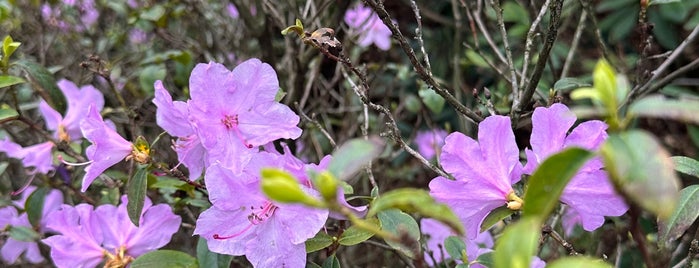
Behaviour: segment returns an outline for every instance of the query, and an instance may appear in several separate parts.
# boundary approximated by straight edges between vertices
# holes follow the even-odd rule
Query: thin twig
[[[606,45],[602,36],[600,28],[598,25],[597,19],[591,5],[589,0],[579,0],[582,7],[589,17],[592,24],[595,35],[595,39],[598,44],[600,48],[604,58],[608,60],[611,64],[618,68],[622,67],[614,65],[611,56],[609,49]],[[625,73],[625,70],[620,70],[624,73]]]
[[[507,66],[510,72],[511,80],[512,80],[511,84],[512,90],[514,96],[519,96],[519,86],[516,81],[517,81],[516,68],[512,57],[512,53],[509,44],[507,33],[503,16],[503,10],[500,5],[499,0],[490,0],[491,5],[495,11],[497,19],[497,24],[499,28],[503,41],[507,63]],[[521,79],[524,80],[524,78]]]
[[[698,67],[699,67],[699,57],[688,64],[674,71],[655,83],[646,90],[642,92],[639,92],[639,96],[643,96],[656,91],[660,89],[674,80],[680,76]]]
[[[535,36],[536,29],[548,9],[551,0],[547,0],[542,6],[537,16],[531,25],[528,31],[526,41],[525,40],[524,60],[522,68],[523,68],[521,74],[522,74],[521,79],[519,84],[521,88],[525,86],[525,78],[527,74],[529,65],[531,60],[531,52],[533,45],[533,40]]]
[[[636,206],[632,205],[629,210],[629,215],[631,216],[630,231],[633,239],[637,244],[637,246],[647,267],[655,267],[653,264],[653,260],[647,247],[645,239],[645,236],[642,231],[640,225],[639,227],[640,209]]]
[[[580,17],[578,25],[576,29],[572,43],[561,72],[561,78],[567,77],[574,56],[578,46],[584,29],[587,16],[587,11],[583,10]]]
[[[428,53],[426,51],[424,44],[422,33],[422,20],[420,15],[420,11],[415,1],[411,0],[410,2],[414,13],[417,24],[417,28],[415,30],[417,40],[424,58],[425,67],[428,75],[432,76],[432,71]]]
[[[498,47],[493,40],[483,22],[480,14],[482,7],[482,1],[478,1],[476,10],[472,11],[468,6],[464,6],[468,9],[467,10],[472,16],[482,34],[491,48],[502,63],[507,64],[507,61],[504,55],[500,51]],[[473,41],[477,43],[477,39]]]
[[[569,255],[574,256],[575,256],[580,254],[574,249],[573,245],[568,242],[559,235],[550,225],[547,225],[543,227],[542,232],[544,235],[547,235],[551,237],[563,247]]]
[[[366,4],[372,8],[383,22],[391,31],[393,35],[398,41],[401,47],[405,52],[414,68],[422,80],[426,82],[429,87],[441,96],[460,113],[475,122],[479,122],[484,119],[470,109],[465,106],[458,100],[440,85],[434,79],[425,68],[418,60],[414,52],[414,51],[398,28],[392,21],[389,15],[385,9],[382,2],[378,2],[374,0],[364,0]]]
[[[539,58],[535,67],[534,71],[529,79],[528,85],[523,93],[520,97],[519,102],[514,105],[510,115],[514,115],[513,120],[513,124],[515,125],[525,105],[529,103],[538,86],[539,81],[541,78],[553,45],[557,37],[558,29],[561,23],[561,15],[563,0],[555,0],[550,6],[550,22],[548,30],[545,37],[544,44],[539,54]]]
[[[326,137],[333,148],[336,147],[336,143],[332,137],[319,122],[309,117],[300,107],[298,103],[299,102],[295,102],[295,105],[300,116],[306,121],[312,124],[313,125],[320,130],[322,134]]]

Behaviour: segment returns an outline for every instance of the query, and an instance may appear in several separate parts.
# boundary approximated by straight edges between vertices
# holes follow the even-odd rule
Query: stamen
[[[58,154],[60,155],[57,156],[59,161],[64,164],[70,166],[83,166],[88,165],[94,162],[93,160],[88,161],[83,163],[76,163],[68,162],[64,159],[63,159],[62,155]]]
[[[19,189],[10,193],[11,196],[15,196],[20,194],[26,190],[31,184],[36,176],[36,172],[32,173],[27,182]]]
[[[219,240],[223,240],[233,238],[238,236],[244,233],[250,229],[251,227],[255,225],[256,224],[251,223],[245,228],[239,232],[235,234],[228,236],[220,236],[219,234],[215,234],[214,233],[213,238]]]
[[[251,144],[247,143],[246,139],[245,139],[237,126],[239,125],[239,119],[237,114],[233,115],[235,116],[225,115],[224,117],[221,121],[227,129],[232,130],[240,140],[241,140],[245,147],[250,148],[255,147]]]
[[[275,212],[277,208],[274,204],[270,202],[266,202],[264,205],[259,208],[261,210],[258,212],[254,212],[254,211],[254,207],[250,207],[253,211],[249,216],[248,214],[248,220],[250,223],[247,227],[237,233],[227,236],[222,236],[218,234],[214,234],[213,237],[214,239],[221,240],[233,238],[241,235],[247,231],[254,226],[262,223],[272,216],[274,212]]]

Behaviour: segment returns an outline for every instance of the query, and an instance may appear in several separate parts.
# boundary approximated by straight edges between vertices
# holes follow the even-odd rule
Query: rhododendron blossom
[[[568,147],[575,146],[590,150],[597,150],[607,137],[606,131],[607,126],[604,122],[597,120],[591,120],[582,123],[568,132],[577,119],[564,104],[553,104],[550,108],[540,107],[536,108],[532,117],[531,149],[526,149],[527,163],[523,169],[526,174],[532,174],[539,164],[552,154],[556,153]],[[566,230],[570,231],[574,223],[582,223],[583,228],[588,231],[592,231],[604,224],[604,216],[619,216],[625,213],[628,209],[622,198],[616,194],[613,186],[607,176],[600,158],[596,157],[584,164],[568,184],[562,194],[560,200],[568,206],[563,223]]]
[[[429,159],[439,155],[439,151],[444,144],[444,140],[448,133],[446,131],[439,129],[434,130],[427,130],[418,132],[415,138],[415,143],[418,148],[418,152],[426,158]]]
[[[127,213],[126,206],[128,201],[126,196],[122,196],[122,204],[117,207],[109,204],[98,206],[95,210],[91,204],[80,204],[76,206],[64,205],[57,211],[49,215],[47,228],[59,234],[47,238],[41,241],[51,248],[51,256],[55,265],[59,267],[94,267],[105,261],[105,267],[124,267],[134,259],[147,252],[155,250],[167,244],[172,236],[179,228],[182,219],[173,213],[169,205],[163,204],[153,206],[150,200],[146,198],[138,228],[131,222]]]
[[[353,8],[347,11],[344,18],[345,23],[350,27],[360,32],[358,44],[363,47],[367,47],[373,43],[382,50],[388,50],[391,45],[391,31],[371,9],[361,4],[359,4]]]
[[[91,85],[83,86],[79,88],[72,82],[68,80],[63,79],[57,82],[58,87],[66,98],[67,104],[67,109],[64,117],[57,111],[50,106],[45,100],[41,100],[39,104],[39,109],[46,122],[46,127],[54,133],[54,137],[59,140],[68,142],[78,140],[83,137],[80,127],[80,123],[86,116],[88,111],[88,107],[92,106],[98,111],[102,110],[104,103],[104,98],[102,93]]]

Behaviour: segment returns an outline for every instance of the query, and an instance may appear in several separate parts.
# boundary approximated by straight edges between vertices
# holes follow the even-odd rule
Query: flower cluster
[[[160,80],[156,82],[154,103],[158,108],[156,114],[157,123],[171,135],[178,138],[173,147],[180,162],[189,169],[191,181],[197,179],[205,171],[205,182],[209,191],[209,198],[213,206],[200,215],[194,233],[208,240],[209,249],[215,252],[232,255],[244,255],[256,267],[302,267],[306,264],[305,241],[315,235],[323,226],[328,217],[328,211],[299,205],[282,204],[271,201],[262,193],[260,183],[261,169],[267,167],[283,169],[296,177],[306,193],[313,196],[319,196],[305,173],[307,169],[321,170],[327,163],[327,157],[319,166],[306,164],[292,155],[287,147],[284,154],[277,152],[271,142],[280,139],[294,139],[300,137],[301,131],[297,126],[299,119],[288,107],[276,101],[275,97],[279,87],[276,73],[271,66],[256,59],[249,59],[230,71],[219,63],[200,64],[195,67],[190,76],[190,101],[174,101]]]
[[[361,4],[359,4],[346,12],[344,18],[345,23],[351,28],[354,29],[360,33],[358,44],[363,47],[369,47],[372,43],[382,50],[388,50],[391,45],[391,31],[371,9]]]
[[[99,264],[104,262],[106,267],[124,267],[133,260],[144,253],[155,250],[167,244],[170,240],[172,235],[179,229],[181,218],[173,213],[169,205],[163,204],[153,206],[150,200],[146,198],[138,228],[131,222],[128,216],[126,208],[128,200],[126,196],[122,196],[122,204],[117,207],[109,204],[99,206],[95,208],[88,204],[80,204],[74,207],[69,205],[63,205],[56,211],[48,215],[46,228],[58,234],[42,240],[42,242],[51,248],[51,257],[55,265],[59,267],[95,267]]]
[[[584,122],[567,134],[576,119],[563,104],[555,104],[549,108],[540,107],[535,110],[532,118],[533,128],[531,139],[532,149],[526,149],[527,163],[524,167],[519,160],[519,152],[510,124],[509,116],[490,116],[479,124],[478,142],[460,133],[452,133],[446,139],[440,159],[445,170],[454,176],[456,180],[438,177],[429,182],[430,192],[436,199],[449,205],[464,223],[469,239],[476,239],[481,222],[493,209],[506,205],[509,209],[518,210],[524,205],[511,186],[520,180],[523,174],[531,174],[545,158],[569,146],[576,146],[591,150],[597,149],[606,137],[606,124],[596,120]],[[628,209],[622,198],[617,195],[610,183],[599,159],[593,159],[580,170],[566,187],[561,197],[561,201],[566,204],[582,223],[584,229],[590,231],[600,227],[604,221],[604,216],[620,216]],[[567,226],[574,221],[564,221]]]

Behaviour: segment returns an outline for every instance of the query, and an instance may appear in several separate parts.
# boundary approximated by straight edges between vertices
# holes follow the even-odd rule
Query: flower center
[[[61,141],[70,142],[71,138],[69,134],[67,132],[64,126],[65,125],[59,124],[57,132],[59,141]]]
[[[278,207],[268,201],[258,208],[250,206],[252,212],[247,216],[249,223],[244,229],[237,233],[227,236],[222,236],[218,234],[214,234],[213,237],[214,239],[218,239],[220,240],[232,238],[239,236],[246,232],[252,227],[260,224],[264,222],[272,216]]]
[[[134,258],[125,254],[126,249],[123,245],[116,249],[113,254],[105,250],[104,253],[107,258],[105,263],[104,268],[123,268],[127,266],[131,262],[135,259]]]
[[[247,143],[246,139],[245,139],[237,126],[239,125],[239,119],[238,114],[234,114],[236,115],[223,115],[225,116],[221,119],[221,123],[229,130],[232,130],[235,134],[243,143],[245,147],[249,148],[253,148],[252,144]]]
[[[507,199],[507,208],[511,209],[512,210],[520,210],[522,207],[524,202],[523,201],[520,197],[518,197],[514,191],[515,190],[511,190],[506,197]]]

